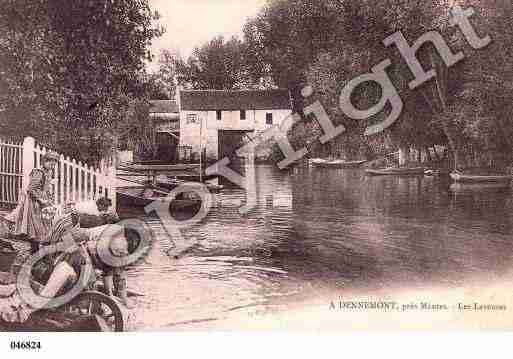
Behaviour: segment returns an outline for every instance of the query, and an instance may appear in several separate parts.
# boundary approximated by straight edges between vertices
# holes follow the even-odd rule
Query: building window
[[[186,119],[187,124],[194,124],[198,122],[198,115],[196,114],[187,114]]]
[[[221,110],[217,110],[216,113],[217,120],[220,121],[222,120],[222,112]]]
[[[271,113],[267,113],[266,116],[266,124],[268,125],[272,125],[273,123],[273,114]]]
[[[246,120],[246,110],[241,110],[240,113],[240,120]]]

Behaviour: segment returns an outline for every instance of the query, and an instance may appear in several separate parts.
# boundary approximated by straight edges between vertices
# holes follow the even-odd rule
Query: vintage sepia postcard
[[[0,331],[14,334],[24,332],[157,332],[279,331],[298,332],[513,330],[513,10],[511,0],[243,0],[8,0],[0,7]],[[11,341],[11,350],[39,350],[39,341]]]

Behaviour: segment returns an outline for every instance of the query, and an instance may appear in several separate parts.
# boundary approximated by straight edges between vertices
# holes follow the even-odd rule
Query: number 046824
[[[41,348],[41,343],[37,341],[11,341],[10,344],[10,348],[13,350],[40,350]]]

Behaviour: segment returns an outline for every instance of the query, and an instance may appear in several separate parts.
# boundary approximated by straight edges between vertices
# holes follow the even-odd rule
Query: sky
[[[247,18],[256,15],[261,7],[265,4],[266,0],[149,0],[151,8],[158,11],[161,16],[160,24],[166,28],[166,32],[161,38],[154,40],[152,48],[154,54],[158,55],[161,49],[178,50],[183,57],[189,56],[194,48],[201,45],[217,35],[223,35],[228,38],[234,35],[242,36],[242,28]]]

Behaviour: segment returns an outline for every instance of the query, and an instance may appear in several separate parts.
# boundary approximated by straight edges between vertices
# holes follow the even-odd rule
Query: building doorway
[[[179,143],[177,138],[173,136],[168,133],[157,133],[156,140],[158,148],[157,153],[157,160],[168,163],[176,163],[179,161],[178,148]]]

